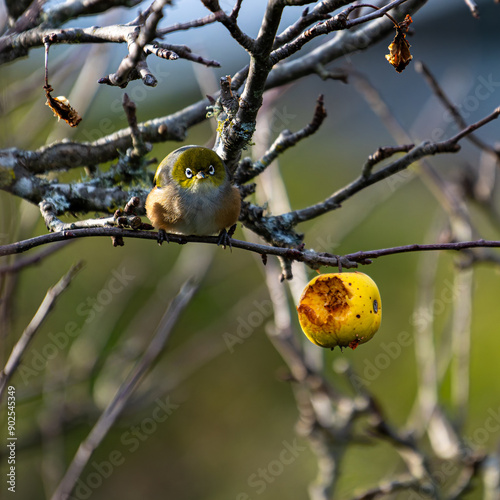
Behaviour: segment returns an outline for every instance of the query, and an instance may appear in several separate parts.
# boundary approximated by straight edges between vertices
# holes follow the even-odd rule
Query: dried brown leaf
[[[410,45],[406,39],[406,33],[408,30],[409,26],[412,22],[412,18],[407,14],[404,20],[396,26],[396,34],[393,41],[389,46],[390,53],[385,56],[391,65],[393,65],[397,72],[402,72],[413,58],[410,52]]]
[[[44,87],[47,99],[46,104],[51,108],[58,120],[62,119],[66,122],[72,127],[76,127],[82,119],[78,114],[78,113],[70,104],[67,98],[63,96],[53,97],[51,95],[52,89],[49,85],[48,87]]]

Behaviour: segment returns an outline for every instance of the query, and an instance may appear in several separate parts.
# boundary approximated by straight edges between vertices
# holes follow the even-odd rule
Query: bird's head
[[[184,146],[170,153],[159,165],[155,175],[156,186],[161,187],[165,186],[169,178],[182,189],[192,192],[205,191],[219,187],[227,180],[228,174],[225,165],[218,155],[211,149],[199,146]]]

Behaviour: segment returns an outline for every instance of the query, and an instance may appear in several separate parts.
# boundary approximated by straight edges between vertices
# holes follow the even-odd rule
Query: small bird
[[[155,186],[148,195],[145,206],[147,214],[154,227],[158,229],[158,244],[168,240],[167,232],[188,235],[206,235],[219,234],[219,244],[230,244],[230,235],[234,232],[241,208],[241,198],[239,190],[231,184],[229,171],[219,156],[213,150],[200,146],[190,145],[179,148],[167,155],[159,165],[154,178]],[[225,228],[231,228],[228,233]]]

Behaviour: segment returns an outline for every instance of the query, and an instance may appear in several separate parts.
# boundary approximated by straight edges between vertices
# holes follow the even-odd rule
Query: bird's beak
[[[196,176],[197,179],[202,179],[206,178],[206,176],[204,172],[203,171],[199,171]]]

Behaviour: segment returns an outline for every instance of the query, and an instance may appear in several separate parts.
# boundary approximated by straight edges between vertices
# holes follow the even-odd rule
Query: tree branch
[[[365,23],[383,16],[390,10],[391,10],[407,0],[394,0],[394,1],[376,11],[349,21],[348,17],[352,10],[361,7],[355,4],[350,6],[346,9],[332,18],[317,24],[313,27],[302,33],[293,40],[272,52],[270,59],[273,66],[282,60],[289,57],[300,50],[307,43],[319,36],[328,34],[335,31],[348,29],[354,26]]]
[[[70,244],[71,240],[65,240],[50,246],[36,254],[32,256],[16,260],[11,265],[0,266],[0,275],[16,273],[28,266],[37,265],[44,259],[49,256]]]
[[[250,52],[254,50],[255,46],[255,40],[243,32],[239,27],[237,23],[237,15],[239,10],[240,0],[236,3],[232,15],[227,15],[221,8],[218,0],[202,0],[202,2],[206,8],[210,10],[216,18],[217,21],[221,23],[225,27],[236,42],[246,50]]]
[[[421,61],[417,61],[415,64],[415,68],[417,72],[421,73],[432,90],[452,117],[459,128],[464,129],[468,126],[465,120],[461,115],[457,107],[453,104],[426,65]],[[490,146],[474,135],[471,132],[468,136],[468,140],[479,148],[492,154],[498,159],[500,159],[500,151]]]
[[[489,115],[475,123],[470,125],[448,140],[436,143],[424,142],[419,145],[414,147],[400,159],[395,161],[389,165],[367,176],[364,168],[363,174],[351,183],[322,202],[306,208],[278,216],[284,220],[285,224],[294,225],[300,222],[306,221],[339,207],[341,202],[345,201],[356,193],[368,186],[387,178],[403,170],[423,157],[440,153],[453,153],[460,149],[458,142],[472,132],[493,120],[497,119],[500,114],[500,108],[497,108]]]
[[[171,0],[155,0],[149,9],[147,17],[142,25],[137,27],[133,32],[128,35],[127,40],[129,53],[121,62],[116,72],[100,79],[98,83],[104,83],[121,87],[122,88],[126,87],[129,81],[138,77],[133,73],[138,71],[145,85],[153,87],[157,85],[157,79],[147,70],[145,48],[156,36],[156,29],[159,22],[163,15],[163,8],[167,5],[171,5]]]
[[[325,20],[330,18],[329,13],[348,4],[352,0],[325,0],[315,6],[310,13],[306,8],[300,17],[294,24],[287,27],[281,34],[276,37],[273,47],[275,49],[289,42],[299,36],[305,28],[316,22]]]
[[[315,133],[320,127],[327,115],[324,105],[323,95],[320,95],[317,102],[312,121],[303,128],[297,132],[293,133],[288,130],[283,130],[270,148],[259,161],[248,167],[242,162],[235,173],[235,183],[242,184],[256,177],[262,172],[281,154],[291,147],[295,146],[299,141]]]
[[[52,287],[47,292],[45,297],[33,318],[13,348],[5,366],[0,373],[0,400],[8,382],[19,365],[22,357],[28,346],[54,306],[58,298],[70,284],[72,280],[81,269],[84,263],[80,262],[75,265]]]
[[[35,151],[24,151],[13,148],[0,150],[0,179],[11,176],[10,172],[15,165],[22,165],[32,173],[46,173],[47,171],[62,170],[110,161],[118,157],[120,151],[124,151],[131,146],[130,130],[126,128],[92,142],[75,142],[55,143],[41,148]],[[356,36],[351,39],[351,35],[342,31],[342,36],[322,45],[302,58],[282,64],[271,71],[265,87],[269,89],[317,72],[318,64],[324,65],[336,58],[367,47],[392,30],[392,26],[382,20],[378,20],[365,27],[362,31],[358,30],[359,40]],[[145,141],[156,143],[170,140],[183,141],[189,128],[203,121],[206,116],[206,108],[210,103],[206,98],[192,105],[171,115],[155,119],[138,125],[140,131]],[[102,41],[111,41],[110,37],[116,27],[111,28],[96,28],[94,33],[100,34]],[[249,69],[243,69],[232,79],[233,85],[239,87],[246,76]],[[424,4],[427,0],[408,0],[406,4],[411,12]],[[131,26],[123,26],[123,33],[117,35],[122,43],[130,31]],[[38,45],[43,45],[43,36],[55,33],[52,29],[37,35]],[[364,47],[352,41],[363,40]],[[75,38],[84,34],[86,30],[81,30],[81,34],[75,33]]]
[[[373,259],[385,256],[403,253],[427,251],[441,251],[446,250],[459,251],[474,248],[500,248],[500,241],[479,239],[479,240],[432,244],[413,244],[382,249],[363,251],[343,255],[335,255],[323,252],[318,252],[296,248],[287,248],[253,243],[231,238],[231,248],[238,248],[263,255],[273,255],[299,262],[303,262],[312,268],[317,269],[322,266],[331,267],[338,267],[340,263],[345,268],[357,267],[359,264],[366,265],[371,263]],[[96,227],[61,231],[42,235],[18,242],[0,246],[0,256],[22,253],[38,246],[56,242],[88,237],[113,237],[147,239],[157,241],[158,232],[129,230],[115,227]],[[169,234],[169,242],[183,245],[187,243],[202,243],[218,245],[219,241],[218,236],[189,236],[174,234]]]
[[[342,30],[330,40],[325,42],[315,49],[299,57],[276,66],[270,74],[267,83],[267,88],[275,87],[308,75],[316,73],[318,68],[324,66],[337,59],[360,50],[364,50],[393,32],[393,24],[382,18],[379,18],[357,29]],[[402,6],[403,13],[413,13],[426,4],[428,0],[407,0]],[[376,17],[376,12],[368,14]]]
[[[197,286],[193,281],[187,281],[171,303],[160,322],[157,331],[140,360],[121,385],[116,393],[93,427],[87,438],[82,441],[73,460],[53,495],[51,500],[64,500],[68,498],[76,485],[78,479],[95,450],[106,436],[144,376],[162,352],[181,313],[187,306],[196,292]]]

